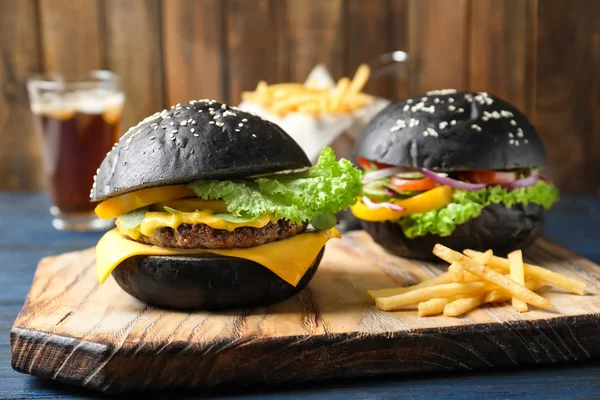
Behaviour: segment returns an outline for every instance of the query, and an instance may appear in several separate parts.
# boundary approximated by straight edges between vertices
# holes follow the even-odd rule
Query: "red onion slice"
[[[540,174],[537,170],[529,176],[521,179],[519,179],[509,184],[502,185],[502,187],[508,190],[515,190],[513,189],[528,187],[534,185],[540,178]]]
[[[372,201],[367,197],[362,197],[362,202],[370,209],[374,209],[387,208],[393,211],[401,211],[405,208],[401,206],[390,202],[386,202],[376,203]]]
[[[484,184],[474,184],[453,179],[446,176],[441,176],[434,172],[430,170],[423,168],[421,170],[423,174],[440,184],[450,186],[457,189],[472,191],[475,190],[481,190],[487,186]]]
[[[400,172],[402,172],[402,168],[398,167],[391,167],[387,168],[366,172],[362,182],[363,184],[379,179],[388,177]]]

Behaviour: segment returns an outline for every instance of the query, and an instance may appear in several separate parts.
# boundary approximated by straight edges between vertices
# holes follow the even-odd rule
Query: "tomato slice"
[[[420,179],[404,179],[396,177],[392,177],[390,180],[390,185],[395,189],[401,191],[424,191],[429,190],[437,186],[437,184],[435,181],[428,177]]]
[[[363,169],[368,170],[372,169],[372,165],[371,165],[370,161],[362,157],[358,157],[357,161],[358,161],[359,164]]]
[[[367,170],[371,170],[373,165],[373,164],[379,169],[393,167],[393,165],[386,164],[375,161],[370,161],[362,157],[358,157],[357,160],[359,164],[363,169]]]
[[[506,184],[514,182],[517,178],[517,173],[515,172],[504,171],[485,170],[475,171],[459,172],[459,178],[468,181],[472,183],[481,183],[489,185]]]

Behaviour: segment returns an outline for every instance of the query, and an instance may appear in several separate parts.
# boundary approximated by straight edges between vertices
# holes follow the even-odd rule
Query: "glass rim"
[[[35,87],[39,89],[54,90],[77,89],[84,89],[93,88],[100,84],[112,84],[118,87],[121,81],[121,77],[117,74],[109,70],[99,69],[95,69],[84,73],[68,74],[59,73],[54,71],[36,74],[31,76],[27,79],[27,85],[31,88]]]

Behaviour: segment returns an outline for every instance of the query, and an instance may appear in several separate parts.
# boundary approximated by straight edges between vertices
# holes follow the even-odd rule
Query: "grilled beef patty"
[[[194,248],[219,249],[244,248],[252,247],[279,240],[285,239],[302,232],[306,229],[307,223],[301,224],[295,224],[282,219],[274,223],[270,223],[261,228],[247,227],[240,227],[232,231],[211,228],[204,224],[181,224],[176,229],[165,227],[156,229],[152,236],[141,236],[137,241],[167,248],[196,249]]]

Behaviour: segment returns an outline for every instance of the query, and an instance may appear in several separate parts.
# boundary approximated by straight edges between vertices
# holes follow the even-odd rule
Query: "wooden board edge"
[[[59,335],[21,327],[13,326],[10,331],[11,363],[12,368],[18,372],[42,378],[54,380],[64,383],[94,389],[101,387],[106,379],[106,370],[101,365],[109,359],[112,349],[110,345],[92,342],[64,335]],[[65,368],[66,364],[73,359],[74,352],[78,353],[78,362],[84,364],[85,370],[88,375],[87,377],[80,376],[84,368]],[[86,371],[92,371],[91,375]]]
[[[356,333],[292,337],[281,337],[263,340],[259,337],[223,338],[217,342],[198,346],[182,341],[153,346],[146,344],[141,348],[131,343],[121,348],[16,326],[10,330],[12,366],[16,371],[109,393],[180,388],[208,389],[220,386],[246,387],[260,385],[278,386],[286,384],[387,375],[468,371],[494,368],[551,364],[600,358],[600,342],[594,339],[600,327],[600,313],[538,320],[480,324],[475,331],[468,325],[372,334]],[[454,357],[438,357],[436,349],[442,346],[450,350]],[[313,360],[313,367],[309,369],[296,362],[300,358]],[[467,333],[470,339],[463,340]]]

